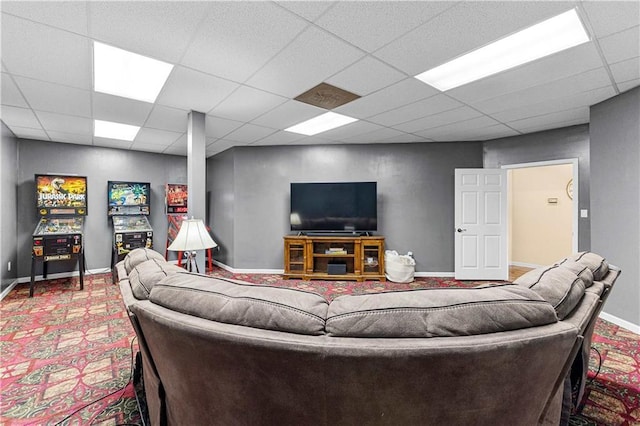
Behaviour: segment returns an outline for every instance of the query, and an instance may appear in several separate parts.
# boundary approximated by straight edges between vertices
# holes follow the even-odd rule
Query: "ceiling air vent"
[[[331,85],[326,83],[320,83],[320,84],[294,98],[295,100],[329,110],[333,109],[359,98],[360,96]]]

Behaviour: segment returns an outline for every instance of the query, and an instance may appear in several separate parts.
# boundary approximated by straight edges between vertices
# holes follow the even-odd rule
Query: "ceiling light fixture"
[[[94,136],[99,137],[129,141],[133,141],[141,127],[113,122],[98,120],[94,120]]]
[[[589,41],[589,37],[575,9],[566,12],[520,31],[434,68],[414,77],[440,90],[445,91],[517,66]]]
[[[94,91],[152,103],[155,101],[173,68],[172,64],[153,59],[94,41]]]
[[[328,112],[283,130],[296,133],[311,136],[326,131],[354,122],[359,120],[358,119],[339,114],[332,112]]]

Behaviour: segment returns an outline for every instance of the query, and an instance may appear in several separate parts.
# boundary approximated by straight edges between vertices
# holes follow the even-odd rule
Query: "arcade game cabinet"
[[[126,182],[108,181],[108,214],[112,219],[113,224],[112,267],[126,256],[131,250],[143,247],[152,248],[153,236],[153,231],[147,217],[150,213],[150,182]]]
[[[85,266],[83,244],[83,236],[84,218],[87,214],[87,178],[80,176],[70,176],[37,174],[35,177],[37,198],[36,203],[38,214],[41,218],[32,236],[32,251],[31,274],[29,297],[33,297],[36,266],[38,262],[43,264],[43,278],[46,279],[48,262],[64,260],[78,259],[78,263],[81,291],[83,287],[84,272]]]

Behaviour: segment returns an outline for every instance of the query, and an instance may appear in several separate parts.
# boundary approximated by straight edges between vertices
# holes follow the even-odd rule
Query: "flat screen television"
[[[291,204],[290,217],[291,230],[306,233],[320,232],[335,233],[369,232],[377,230],[377,182],[337,182],[335,183],[291,183],[290,200]]]

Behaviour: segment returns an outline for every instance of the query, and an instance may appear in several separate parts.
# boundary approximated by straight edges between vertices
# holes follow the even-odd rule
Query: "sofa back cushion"
[[[568,257],[557,264],[562,264],[568,261],[573,261],[588,267],[591,271],[593,275],[593,279],[596,281],[601,281],[607,274],[609,270],[609,265],[605,258],[597,254],[590,252],[579,252]]]
[[[585,288],[588,288],[592,286],[594,282],[593,274],[590,268],[586,264],[576,262],[572,260],[564,260],[563,262],[558,264],[561,268],[565,268],[569,270],[575,274],[582,279],[585,285]]]
[[[152,288],[150,300],[154,303],[175,311],[219,322],[264,329],[311,335],[323,335],[328,304],[325,298],[317,294],[289,288],[272,287],[192,274],[169,275]]]
[[[140,263],[134,267],[129,274],[129,282],[134,296],[138,299],[148,299],[150,293],[153,287],[161,280],[169,275],[184,272],[184,269],[175,265],[167,263],[164,259],[151,259]]]
[[[509,284],[478,288],[446,288],[391,292],[375,294],[341,296],[331,302],[327,316],[326,329],[328,334],[334,336],[375,337],[432,337],[463,336],[490,333],[538,326],[556,322],[557,316],[552,306],[536,293],[526,288]]]
[[[515,280],[513,283],[531,289],[537,293],[554,307],[560,320],[564,319],[575,307],[580,301],[584,294],[586,286],[584,279],[567,268],[562,268],[556,265],[531,270]]]
[[[138,248],[129,252],[126,256],[124,262],[125,269],[128,274],[138,265],[143,262],[154,259],[165,261],[164,257],[159,253],[153,250],[146,248]]]

